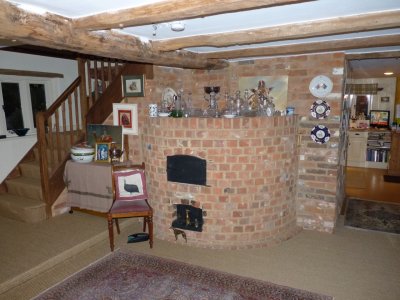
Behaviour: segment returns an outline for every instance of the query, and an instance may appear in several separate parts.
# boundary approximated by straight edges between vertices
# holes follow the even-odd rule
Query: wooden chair
[[[153,247],[153,224],[152,219],[153,215],[153,211],[147,200],[147,191],[145,173],[144,174],[145,164],[143,163],[140,165],[116,165],[112,167],[112,177],[113,199],[113,203],[107,215],[110,245],[111,251],[114,251],[114,236],[113,223],[114,219],[118,234],[120,234],[120,230],[118,220],[119,218],[144,217],[143,229],[144,233],[148,224],[150,249]]]

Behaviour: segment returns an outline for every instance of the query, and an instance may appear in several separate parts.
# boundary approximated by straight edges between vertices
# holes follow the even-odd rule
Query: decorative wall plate
[[[320,99],[318,99],[311,105],[310,112],[312,117],[319,119],[323,119],[327,117],[330,113],[330,108],[329,104],[325,101]]]
[[[309,87],[309,89],[312,95],[316,97],[324,97],[328,95],[332,90],[333,86],[331,79],[326,76],[322,75],[321,75],[314,77],[311,81]]]
[[[329,130],[326,126],[322,125],[316,125],[312,130],[310,135],[312,140],[317,143],[322,144],[323,144],[329,141],[331,135]]]
[[[174,96],[176,96],[177,95],[175,91],[172,88],[168,87],[166,88],[165,88],[162,94],[162,108],[166,108],[169,112],[170,111],[173,109],[174,103]]]

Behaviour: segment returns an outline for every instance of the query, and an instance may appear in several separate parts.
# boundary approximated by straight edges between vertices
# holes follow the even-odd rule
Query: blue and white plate
[[[318,99],[311,105],[310,112],[312,117],[319,119],[323,119],[327,117],[330,113],[331,110],[329,105],[326,101],[319,99]]]
[[[311,131],[311,132],[310,136],[313,141],[320,144],[323,144],[329,141],[331,135],[329,130],[326,126],[322,125],[316,125]]]

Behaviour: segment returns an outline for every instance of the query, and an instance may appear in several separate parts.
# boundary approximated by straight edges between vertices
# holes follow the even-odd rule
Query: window
[[[0,133],[8,136],[12,136],[16,135],[10,130],[20,128],[30,128],[28,135],[29,134],[36,133],[36,112],[45,111],[51,95],[52,80],[50,79],[33,77],[13,76],[0,76],[0,81],[1,85],[0,92],[0,104],[3,109],[0,113]]]

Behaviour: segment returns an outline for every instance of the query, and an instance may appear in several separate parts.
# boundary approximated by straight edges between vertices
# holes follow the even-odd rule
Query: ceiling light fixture
[[[395,74],[393,72],[389,71],[388,72],[384,72],[384,75],[389,76]]]
[[[177,21],[175,22],[170,23],[170,27],[172,31],[179,32],[184,30],[185,28],[185,24],[182,22]]]

